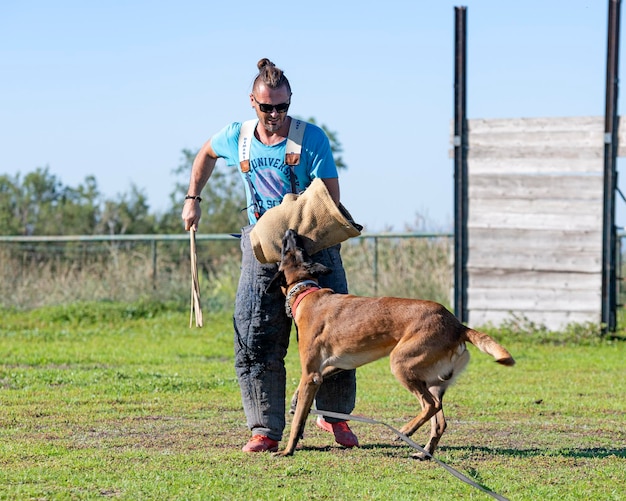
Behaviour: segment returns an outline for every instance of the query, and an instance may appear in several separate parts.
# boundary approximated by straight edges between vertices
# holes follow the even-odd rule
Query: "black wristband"
[[[196,200],[199,202],[203,201],[201,200],[203,199],[199,196],[186,195],[185,200],[191,199]]]

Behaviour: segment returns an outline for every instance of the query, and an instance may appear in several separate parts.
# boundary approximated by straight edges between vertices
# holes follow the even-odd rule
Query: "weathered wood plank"
[[[528,200],[549,199],[579,200],[583,203],[587,203],[591,200],[598,202],[603,199],[604,182],[601,175],[529,175],[509,174],[504,172],[498,174],[470,175],[468,183],[468,195],[471,200],[490,199],[524,199]]]
[[[593,200],[567,199],[551,199],[547,198],[535,199],[527,199],[509,198],[511,199],[494,198],[487,196],[488,197],[477,199],[478,198],[469,199],[473,210],[470,210],[470,217],[474,214],[478,215],[486,213],[500,212],[502,213],[526,215],[530,217],[536,215],[544,215],[559,216],[565,219],[587,215],[602,216],[602,197]]]
[[[470,233],[473,228],[511,228],[549,230],[567,230],[576,231],[587,230],[601,227],[602,221],[602,214],[581,214],[568,218],[561,214],[557,215],[549,214],[529,214],[494,212],[490,212],[483,208],[471,205],[468,218],[468,226]]]
[[[602,129],[591,130],[587,129],[565,130],[539,131],[517,130],[501,131],[494,133],[490,131],[486,133],[478,133],[473,129],[470,121],[469,148],[481,148],[512,149],[516,150],[521,147],[533,149],[562,150],[568,150],[574,145],[576,149],[592,150],[603,149],[604,143],[604,133]]]
[[[469,311],[468,322],[472,327],[492,325],[498,326],[508,322],[519,323],[531,322],[538,326],[542,326],[555,331],[563,329],[569,324],[577,323],[578,324],[591,323],[599,325],[601,320],[599,312],[552,311],[530,311],[518,310],[514,313],[504,311],[482,310],[475,309]]]
[[[603,159],[601,153],[585,158],[537,157],[522,157],[514,158],[510,156],[497,158],[485,157],[477,157],[479,152],[476,156],[468,153],[468,175],[483,174],[531,174],[578,173],[603,174]]]
[[[495,268],[507,270],[544,271],[558,271],[562,272],[577,271],[588,273],[600,272],[602,263],[601,255],[589,253],[585,255],[547,255],[543,253],[521,253],[517,254],[503,253],[478,252],[474,251],[469,255],[467,267],[471,279],[471,275],[476,269]]]
[[[583,273],[577,270],[561,272],[555,271],[539,271],[512,269],[508,270],[499,268],[485,268],[481,269],[473,269],[469,282],[469,286],[477,289],[490,288],[521,288],[534,290],[539,289],[568,289],[573,288],[577,289],[594,290],[601,289],[602,277],[600,272]]]
[[[567,131],[576,132],[582,130],[595,130],[603,132],[604,128],[604,116],[575,116],[573,117],[523,117],[486,119],[482,118],[468,120],[468,129],[471,134],[480,134],[516,131],[525,132],[536,132]]]
[[[503,160],[508,159],[519,159],[554,158],[574,160],[585,160],[595,165],[595,160],[601,160],[603,157],[603,144],[593,148],[570,144],[570,147],[549,144],[543,145],[521,144],[517,146],[507,146],[494,144],[490,146],[484,145],[473,145],[470,143],[468,154],[468,160],[482,159],[486,158]]]
[[[601,297],[600,291],[569,289],[502,289],[480,288],[468,287],[468,310],[521,311],[584,311],[591,312],[595,311],[600,307]]]
[[[482,144],[489,144],[496,147],[507,148],[523,145],[544,144],[549,142],[554,146],[558,144],[564,145],[569,144],[578,145],[600,150],[600,158],[604,147],[604,117],[600,116],[586,117],[550,117],[491,119],[474,119],[468,120],[469,142],[470,149],[480,150]],[[626,156],[626,122],[620,118],[618,124],[618,157]],[[454,122],[450,121],[450,137],[454,138]],[[453,158],[454,149],[450,148],[449,154]],[[479,151],[472,153],[470,150],[470,154],[482,156]]]
[[[553,230],[510,228],[472,228],[469,234],[469,250],[490,250],[494,252],[504,252],[522,247],[551,254],[558,254],[566,252],[578,252],[582,250],[601,253],[602,247],[602,228],[577,231]]]

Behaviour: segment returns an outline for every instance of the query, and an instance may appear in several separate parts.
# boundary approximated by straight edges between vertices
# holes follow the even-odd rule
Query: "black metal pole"
[[[603,332],[616,330],[617,291],[616,272],[616,244],[617,240],[615,220],[615,197],[617,172],[616,165],[618,142],[618,114],[617,110],[618,88],[619,35],[620,21],[620,0],[609,0],[606,78],[605,113],[604,146],[604,191],[603,214],[603,255],[602,278],[602,315]]]
[[[454,150],[455,218],[454,240],[455,246],[455,254],[454,313],[461,322],[468,322],[467,293],[467,262],[468,252],[467,231],[468,207],[467,152],[468,148],[466,106],[466,27],[467,7],[455,7],[455,59],[454,104],[454,136],[453,140]]]

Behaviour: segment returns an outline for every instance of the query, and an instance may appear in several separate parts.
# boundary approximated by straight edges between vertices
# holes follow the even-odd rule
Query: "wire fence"
[[[25,236],[0,236],[0,306],[24,309],[76,301],[108,300],[130,302],[145,298],[184,303],[188,300],[190,272],[189,234],[151,235]],[[365,234],[343,243],[342,256],[351,292],[361,295],[415,297],[435,300],[447,306],[451,305],[453,294],[453,235],[449,233],[406,233]],[[203,303],[212,308],[231,308],[236,291],[240,265],[239,239],[230,234],[196,234],[197,252],[203,299]],[[626,303],[625,277],[622,252],[626,232],[618,232],[617,291],[618,310]]]
[[[190,260],[188,234],[162,235],[99,235],[77,236],[0,236],[0,306],[24,308],[74,301],[105,300],[131,301],[149,296],[160,300],[179,300],[188,296]],[[343,243],[342,256],[352,293],[365,295],[389,295],[426,298],[449,304],[452,287],[451,233],[385,233],[381,234],[365,234]],[[216,307],[229,306],[234,298],[240,263],[239,239],[230,234],[196,234],[198,261],[204,300]]]

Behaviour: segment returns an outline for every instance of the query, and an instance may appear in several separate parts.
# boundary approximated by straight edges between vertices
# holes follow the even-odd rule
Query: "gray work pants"
[[[235,367],[241,391],[243,407],[247,420],[247,424],[253,435],[260,434],[280,442],[285,424],[286,373],[284,363],[288,347],[292,321],[285,313],[285,298],[280,290],[269,294],[266,289],[279,267],[274,263],[262,264],[255,257],[252,250],[249,235],[252,225],[243,229],[241,239],[242,261],[241,274],[236,299],[234,317],[234,329]],[[356,376],[354,370],[341,372],[325,380],[317,393],[315,408],[350,414],[354,408],[356,391]],[[319,278],[320,286],[332,288],[336,293],[347,293],[347,283],[340,255],[340,245],[318,252],[312,258],[334,270],[331,274]],[[328,422],[337,421],[329,418]]]

